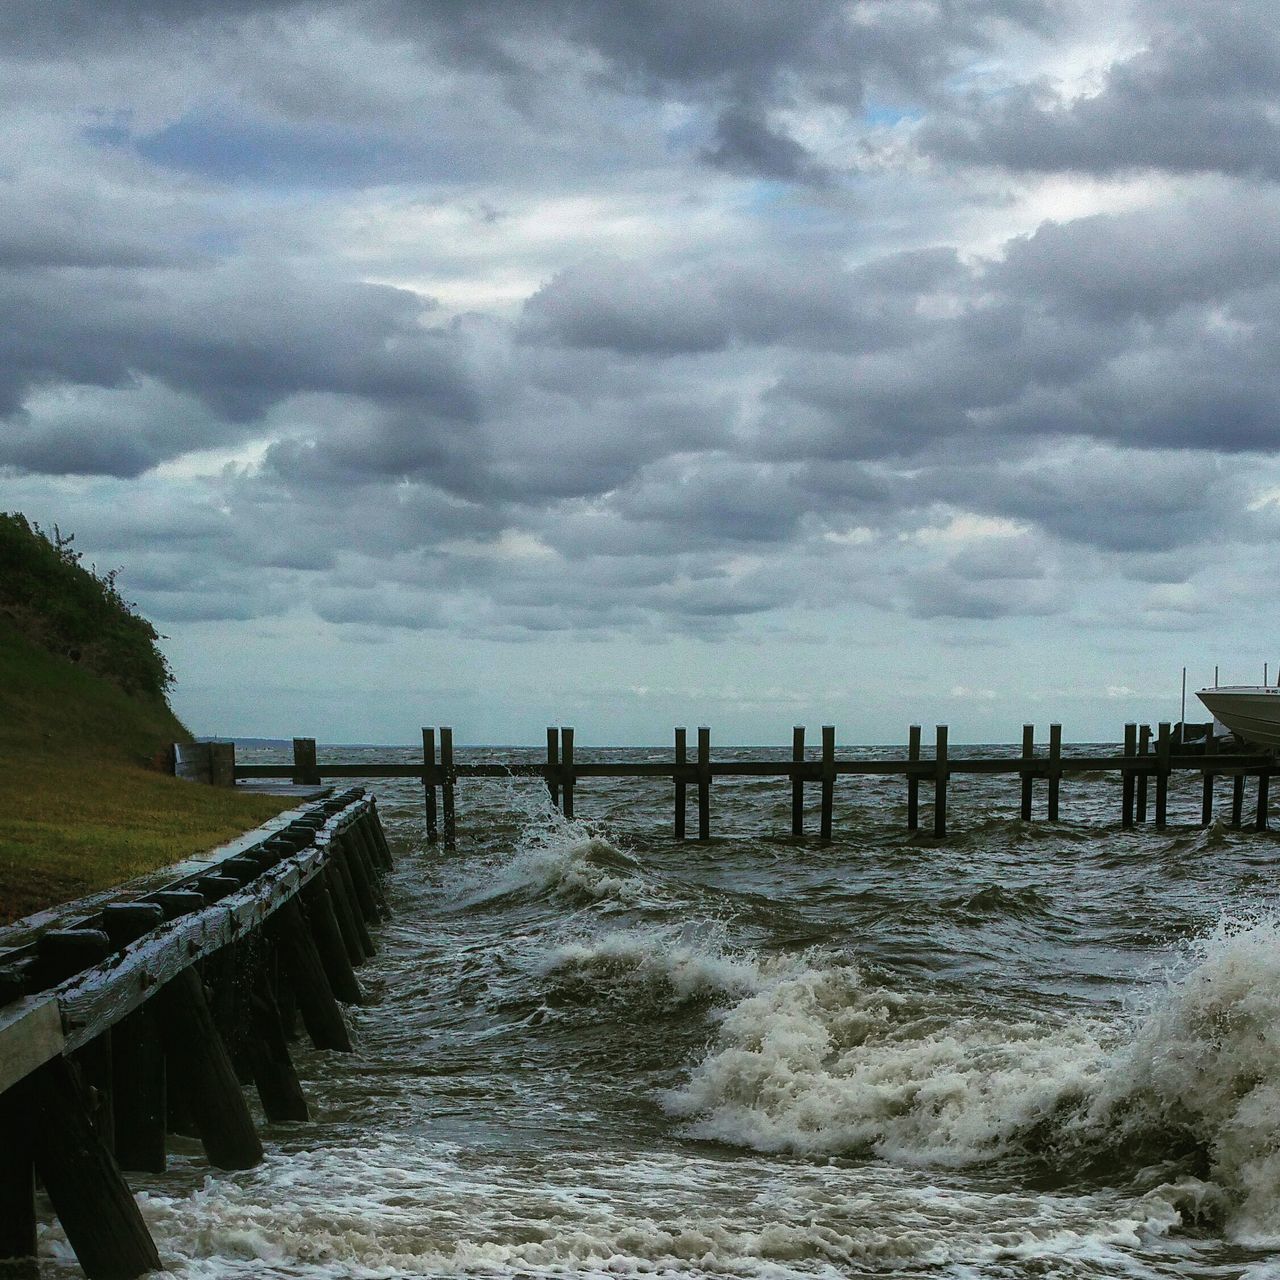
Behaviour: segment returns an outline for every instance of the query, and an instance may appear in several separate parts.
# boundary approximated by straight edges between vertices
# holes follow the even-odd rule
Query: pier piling
[[[822,767],[821,790],[820,838],[828,842],[832,837],[835,772],[835,725],[823,725],[822,730]]]
[[[443,833],[445,848],[451,850],[456,848],[455,774],[454,767],[453,740],[452,728],[448,726],[440,726],[440,756],[442,783]]]
[[[710,837],[710,788],[711,784],[710,761],[710,727],[700,726],[697,731],[697,760],[698,764],[697,781],[699,829],[699,841],[707,841]]]
[[[915,833],[919,828],[919,799],[920,777],[918,772],[912,770],[907,773],[907,830]],[[921,726],[913,724],[909,728],[908,757],[909,765],[920,760],[921,742]]]
[[[801,837],[803,833],[803,777],[798,770],[792,774],[791,785],[791,832],[793,837]],[[793,726],[792,759],[794,763],[801,764],[805,758],[805,726]]]
[[[1150,725],[1142,724],[1139,728],[1138,755],[1143,758],[1142,767],[1137,776],[1136,821],[1144,824],[1148,818],[1148,771],[1145,759],[1149,754],[1151,734]]]
[[[561,726],[561,759],[563,812],[566,819],[572,819],[574,815],[574,785],[575,781],[574,764],[574,728]]]
[[[1032,821],[1033,807],[1033,793],[1034,767],[1032,762],[1034,757],[1034,724],[1023,724],[1021,753],[1024,764],[1020,775],[1021,791],[1020,802],[1021,800],[1020,815],[1023,822]]]
[[[1158,729],[1156,759],[1157,763],[1156,782],[1155,823],[1157,830],[1163,830],[1167,823],[1167,809],[1168,787],[1170,772],[1169,762],[1171,750],[1171,722],[1159,722]]]
[[[428,844],[436,844],[439,840],[437,809],[436,782],[437,767],[436,762],[436,744],[434,727],[422,727],[425,821]]]
[[[686,837],[687,811],[687,782],[683,771],[687,765],[687,732],[685,727],[676,727],[674,731],[674,755],[677,768],[674,784],[674,838],[683,841]]]
[[[162,1268],[158,1253],[131,1192],[115,1160],[91,1122],[83,1096],[66,1058],[55,1057],[33,1072],[12,1091],[15,1103],[30,1117],[32,1132],[39,1135],[32,1148],[35,1168],[88,1280],[127,1280]]]
[[[1136,781],[1135,773],[1137,750],[1137,723],[1130,722],[1125,725],[1123,751],[1125,762],[1122,768],[1122,809],[1121,826],[1126,829],[1132,828],[1134,824]]]
[[[353,1046],[342,1013],[327,979],[324,968],[298,903],[291,899],[280,907],[273,915],[270,926],[280,951],[280,959],[296,997],[304,1025],[316,1048],[350,1052]]]
[[[1061,777],[1061,750],[1062,728],[1060,723],[1050,723],[1049,747],[1047,821],[1052,822],[1059,822],[1060,781]]]
[[[559,808],[559,728],[550,726],[546,729],[546,759],[547,763],[546,782],[552,808]]]
[[[937,725],[936,730],[935,762],[934,833],[935,838],[945,838],[947,827],[948,742],[948,725]]]
[[[154,998],[167,1060],[169,1081],[180,1094],[194,1122],[211,1165],[226,1170],[249,1169],[262,1161],[263,1151],[236,1074],[205,997],[203,986],[194,968],[186,968],[169,981]]]
[[[1207,827],[1212,824],[1213,816],[1215,774],[1212,769],[1210,758],[1217,752],[1217,741],[1213,732],[1213,722],[1211,721],[1205,725],[1204,742],[1205,768],[1202,785],[1201,825]]]

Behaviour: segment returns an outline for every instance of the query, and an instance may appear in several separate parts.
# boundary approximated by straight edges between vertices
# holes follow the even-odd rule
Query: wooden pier
[[[456,846],[456,791],[460,779],[528,777],[543,779],[553,804],[572,818],[576,786],[592,778],[633,778],[673,785],[673,828],[676,839],[688,839],[689,791],[694,790],[698,840],[710,840],[712,785],[717,778],[780,778],[790,786],[792,835],[805,835],[805,786],[816,783],[820,791],[818,833],[821,839],[832,839],[835,790],[839,779],[854,776],[901,777],[905,784],[906,830],[920,831],[920,784],[932,788],[931,832],[939,840],[947,835],[949,786],[952,776],[1009,774],[1019,777],[1021,819],[1034,821],[1036,792],[1043,792],[1045,821],[1060,820],[1063,780],[1083,774],[1112,771],[1122,778],[1119,824],[1125,829],[1148,821],[1149,793],[1154,788],[1154,826],[1166,826],[1169,782],[1175,772],[1193,772],[1203,777],[1202,824],[1212,821],[1215,778],[1233,778],[1231,824],[1243,826],[1246,777],[1257,781],[1252,825],[1259,831],[1268,828],[1268,779],[1280,768],[1275,755],[1225,749],[1206,724],[1193,744],[1166,721],[1155,727],[1126,724],[1119,754],[1063,755],[1061,725],[1048,725],[1048,742],[1038,749],[1033,724],[1024,725],[1020,752],[1006,756],[955,757],[950,753],[948,725],[936,725],[934,741],[926,753],[919,725],[910,726],[905,749],[876,759],[838,757],[835,726],[823,725],[817,758],[806,751],[806,727],[793,728],[790,759],[730,760],[713,758],[710,728],[698,727],[694,758],[690,758],[686,728],[676,728],[670,760],[588,761],[576,758],[573,728],[548,727],[544,761],[516,758],[500,762],[459,764],[455,758],[452,728],[444,727],[436,728],[422,729],[422,761],[319,762],[314,738],[294,738],[292,764],[240,764],[230,744],[218,744],[226,753],[220,772],[229,779],[288,779],[296,785],[315,785],[325,779],[386,777],[418,779],[424,787],[427,840]]]
[[[36,1250],[35,1179],[39,1179],[89,1280],[131,1280],[162,1265],[125,1177],[127,1171],[164,1172],[168,1132],[198,1136],[214,1169],[245,1169],[260,1163],[264,1153],[242,1086],[253,1084],[269,1121],[305,1120],[309,1109],[290,1056],[296,1012],[315,1046],[348,1053],[353,1047],[341,1005],[364,999],[355,970],[374,952],[370,928],[387,913],[381,882],[392,860],[372,798],[357,788],[287,813],[219,850],[114,890],[0,928],[0,1264],[31,1262]]]

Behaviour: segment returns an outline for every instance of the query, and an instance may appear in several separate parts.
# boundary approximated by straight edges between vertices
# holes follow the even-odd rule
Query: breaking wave
[[[691,1137],[770,1152],[870,1154],[899,1165],[962,1167],[1013,1157],[1079,1170],[1102,1164],[1140,1179],[1152,1170],[1178,1175],[1179,1203],[1187,1216],[1221,1222],[1238,1242],[1280,1241],[1280,927],[1273,921],[1224,923],[1187,958],[1145,1012],[1120,1025],[1079,1018],[1056,1024],[952,1014],[941,999],[932,1005],[868,981],[858,966],[815,952],[757,973],[757,987],[720,1015],[716,1044],[679,1087],[663,1092],[661,1103]]]

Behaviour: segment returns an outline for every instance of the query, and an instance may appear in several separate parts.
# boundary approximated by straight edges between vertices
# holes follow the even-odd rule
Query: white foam
[[[543,974],[590,984],[602,992],[610,988],[643,992],[661,1005],[676,1006],[703,999],[739,998],[762,987],[769,967],[750,954],[730,950],[720,927],[712,924],[701,926],[655,926],[609,931],[570,942],[555,949],[541,964]]]
[[[1084,1023],[1061,1028],[969,1018],[944,1021],[939,1009],[908,1008],[902,997],[882,987],[867,986],[855,965],[836,964],[783,973],[724,1015],[717,1045],[682,1087],[663,1095],[670,1114],[691,1119],[690,1135],[769,1151],[844,1152],[863,1150],[906,1164],[966,1165],[999,1154],[1013,1134],[1051,1113],[1065,1093],[1085,1091],[1106,1055],[1093,1030]]]
[[[1274,919],[1224,920],[1210,936],[1194,944],[1181,977],[1171,977],[1129,1043],[1118,1051],[1080,1126],[1086,1130],[1105,1128],[1122,1135],[1161,1126],[1186,1132],[1207,1149],[1212,1181],[1227,1194],[1231,1205],[1227,1233],[1240,1243],[1280,1244],[1280,925]]]
[[[940,1188],[910,1174],[816,1167],[780,1170],[764,1161],[737,1161],[727,1182],[723,1162],[676,1154],[643,1156],[591,1151],[537,1161],[500,1159],[489,1165],[445,1152],[385,1145],[334,1153],[298,1153],[287,1163],[274,1159],[250,1179],[218,1178],[186,1198],[143,1197],[143,1210],[171,1271],[192,1276],[273,1275],[336,1277],[443,1275],[621,1275],[746,1276],[780,1280],[845,1275],[852,1269],[976,1268],[989,1275],[992,1262],[1078,1259],[1097,1274],[1152,1274],[1131,1262],[1130,1252],[1169,1231],[1177,1212],[1158,1194],[1110,1202],[1094,1196],[995,1195]]]
[[[773,1152],[869,1152],[901,1165],[963,1167],[1026,1151],[1031,1139],[1067,1163],[1082,1163],[1101,1150],[1118,1151],[1145,1138],[1188,1138],[1207,1152],[1211,1182],[1185,1179],[1169,1190],[1169,1201],[1189,1215],[1224,1214],[1229,1237],[1247,1244],[1280,1242],[1280,928],[1273,920],[1224,924],[1198,947],[1142,1016],[1126,1023],[1004,1021],[973,1016],[951,1017],[865,982],[856,965],[824,962],[816,953],[799,971],[777,971],[724,1015],[716,1042],[683,1085],[662,1095],[668,1113],[686,1120],[688,1135]]]

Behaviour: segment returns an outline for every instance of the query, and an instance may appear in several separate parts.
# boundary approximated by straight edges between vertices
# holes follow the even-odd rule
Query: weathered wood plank
[[[47,1061],[62,1054],[67,1048],[57,999],[50,994],[26,998],[0,1010],[0,1092],[6,1090]]]

